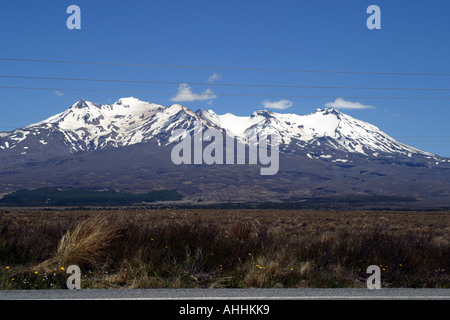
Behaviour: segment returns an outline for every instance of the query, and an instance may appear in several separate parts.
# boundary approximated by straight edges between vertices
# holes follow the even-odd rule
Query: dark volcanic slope
[[[10,192],[24,188],[50,187],[103,189],[107,188],[125,192],[146,192],[157,189],[172,189],[180,192],[187,200],[224,201],[259,201],[290,200],[308,197],[350,195],[381,195],[423,198],[438,197],[442,199],[450,199],[450,167],[446,164],[437,167],[430,167],[425,163],[414,163],[407,159],[373,159],[369,160],[357,155],[351,163],[335,162],[315,159],[299,154],[280,154],[280,170],[275,176],[261,176],[259,165],[173,165],[170,156],[171,148],[163,148],[148,142],[122,148],[110,148],[93,152],[84,152],[45,161],[14,163],[2,166],[0,173],[0,189],[4,192]]]

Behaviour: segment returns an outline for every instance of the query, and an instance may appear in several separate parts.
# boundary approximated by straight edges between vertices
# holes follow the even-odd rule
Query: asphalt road
[[[450,300],[450,289],[396,289],[394,288],[373,290],[365,289],[349,289],[344,289],[129,289],[92,289],[70,290],[0,290],[0,300],[193,300],[191,301],[200,300]]]

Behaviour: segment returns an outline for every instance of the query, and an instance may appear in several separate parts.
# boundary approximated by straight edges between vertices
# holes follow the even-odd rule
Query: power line
[[[79,64],[101,65],[124,66],[149,67],[168,68],[202,69],[217,70],[253,71],[280,72],[316,73],[345,74],[388,75],[424,76],[450,76],[450,73],[425,73],[403,72],[380,72],[358,71],[327,70],[317,70],[295,69],[285,69],[263,68],[254,68],[232,67],[221,67],[197,66],[175,65],[140,64],[134,63],[99,62],[85,61],[50,60],[42,59],[35,59],[13,58],[0,57],[0,60],[7,61],[39,62],[50,63]]]
[[[421,91],[450,91],[450,88],[419,88],[397,87],[376,87],[354,86],[323,86],[301,85],[284,85],[262,84],[244,84],[222,83],[212,83],[190,82],[157,81],[133,80],[102,79],[82,78],[54,77],[30,76],[4,75],[0,75],[0,78],[26,79],[47,80],[79,81],[104,82],[127,83],[156,84],[173,84],[177,85],[184,84],[194,85],[217,86],[253,87],[289,88],[303,88],[326,89],[348,89],[371,90],[398,90]]]
[[[180,95],[192,95],[192,93],[174,92],[148,91],[122,90],[86,89],[62,88],[54,88],[32,87],[8,86],[0,86],[0,88],[7,89],[41,90],[60,91],[70,91],[93,92],[127,93],[161,94]],[[203,96],[209,96],[214,99],[217,96],[225,96],[258,97],[272,97],[297,98],[322,98],[335,99],[337,96],[313,95],[280,95],[258,94],[238,94],[216,93],[207,93],[205,92],[200,94]],[[339,97],[350,99],[384,99],[407,100],[450,100],[450,97],[385,97],[363,96],[341,96]]]

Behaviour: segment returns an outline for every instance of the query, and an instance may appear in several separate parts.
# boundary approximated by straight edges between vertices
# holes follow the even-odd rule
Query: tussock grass
[[[81,222],[72,230],[68,230],[61,238],[58,245],[55,256],[43,262],[38,268],[42,267],[47,268],[51,265],[67,266],[72,265],[77,265],[80,267],[90,267],[98,265],[103,255],[103,250],[108,247],[113,239],[119,236],[120,228],[120,223],[110,221],[106,216],[100,215],[96,215]]]

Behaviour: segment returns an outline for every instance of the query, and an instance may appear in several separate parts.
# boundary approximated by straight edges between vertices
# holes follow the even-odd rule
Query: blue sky
[[[1,58],[104,62],[131,64],[267,69],[450,74],[450,2],[446,0],[419,1],[351,0],[341,1],[331,0],[297,1],[283,0],[205,0],[90,1],[74,0],[42,1],[2,0],[0,6]],[[449,98],[450,91],[390,90],[219,86],[219,84],[246,84],[396,88],[450,88],[450,76],[325,73],[178,68],[87,64],[70,64],[0,60],[0,75],[177,82],[173,84],[127,83],[0,78],[0,86],[158,92],[150,93],[88,92],[84,91],[0,89],[0,131],[8,131],[38,121],[65,110],[81,98],[98,103],[112,103],[122,97],[131,96],[168,106],[174,103],[180,103],[192,109],[212,109],[220,115],[229,112],[239,115],[250,115],[253,111],[267,107],[289,107],[283,110],[271,109],[277,112],[307,114],[342,97],[345,103],[340,106],[359,106],[360,109],[341,108],[342,112],[373,124],[400,141],[443,156],[450,156],[450,135],[448,123],[450,116],[450,100],[376,99],[346,97],[394,97]],[[81,7],[81,30],[70,30],[66,28],[67,8],[71,3]],[[366,27],[367,7],[374,4],[381,8],[381,30],[370,30]],[[192,93],[190,101],[179,101],[175,97],[180,88]],[[204,92],[216,95],[211,99],[201,100]],[[326,96],[313,98],[302,98],[293,96]]]

